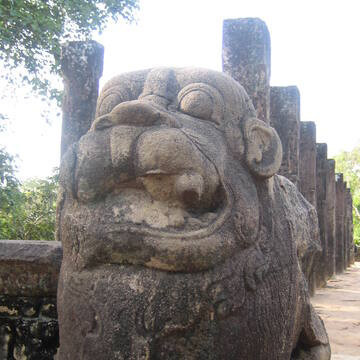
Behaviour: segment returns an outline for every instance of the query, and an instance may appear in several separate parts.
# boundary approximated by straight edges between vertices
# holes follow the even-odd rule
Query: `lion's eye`
[[[207,120],[211,118],[213,111],[213,107],[214,105],[212,99],[209,94],[201,90],[193,90],[184,95],[180,101],[180,110],[185,113],[192,116]]]
[[[191,116],[202,119],[212,121],[220,125],[223,118],[224,109],[224,105],[222,97],[218,91],[213,87],[203,83],[195,83],[189,85],[182,89],[178,95],[178,109],[182,112]]]

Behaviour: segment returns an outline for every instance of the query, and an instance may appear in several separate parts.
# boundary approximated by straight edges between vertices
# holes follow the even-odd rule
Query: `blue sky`
[[[222,21],[227,18],[258,17],[266,22],[270,31],[272,47],[272,64],[271,85],[278,86],[298,85],[301,95],[301,120],[314,121],[317,126],[317,142],[327,142],[330,157],[343,149],[350,150],[360,143],[359,107],[360,61],[360,26],[357,0],[328,1],[316,0],[245,0],[221,1],[199,0],[141,0],[137,24],[114,23],[102,34],[94,37],[105,46],[104,74],[100,85],[113,76],[122,72],[157,66],[197,66],[221,70]],[[7,133],[1,135],[0,142],[6,145],[10,152],[19,154],[19,175],[23,178],[49,175],[53,166],[58,166],[61,129],[60,119],[53,117],[50,127],[39,117],[43,104],[35,98],[24,99],[24,93],[19,91],[15,96],[0,103],[1,107],[9,113],[11,122]]]

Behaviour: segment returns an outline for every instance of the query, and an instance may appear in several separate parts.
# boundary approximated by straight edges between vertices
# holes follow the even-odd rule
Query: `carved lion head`
[[[260,217],[258,188],[276,173],[281,163],[282,151],[280,140],[274,129],[255,117],[253,105],[242,86],[223,73],[201,69],[176,69],[160,68],[121,75],[108,81],[98,99],[96,117],[89,132],[68,152],[64,159],[61,182],[66,194],[64,206],[67,210],[60,219],[65,258],[71,259],[79,268],[101,263],[138,264],[170,271],[197,271],[207,269],[258,240],[260,229]]]

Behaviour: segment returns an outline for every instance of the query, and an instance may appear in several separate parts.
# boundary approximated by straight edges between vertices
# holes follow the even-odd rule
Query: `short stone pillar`
[[[316,126],[314,122],[300,122],[300,135],[299,158],[299,189],[304,197],[314,206],[316,207]]]
[[[347,188],[347,205],[348,227],[348,232],[350,248],[349,251],[349,261],[348,266],[349,266],[354,263],[355,259],[355,247],[353,235],[353,203],[352,199],[351,190]]]
[[[347,201],[346,196],[347,184],[348,183],[344,182],[344,226],[343,230],[344,246],[344,270],[346,270],[348,266],[348,254],[349,250],[348,237],[348,232],[347,213]]]
[[[299,156],[299,182],[298,186],[300,191],[305,198],[316,208],[316,126],[314,122],[300,122],[300,133]],[[316,285],[315,276],[315,268],[313,267],[311,272],[308,277],[307,282],[308,280],[309,291],[311,295],[315,294]],[[316,262],[317,257],[315,257],[314,261]]]
[[[336,217],[335,213],[336,203],[335,176],[335,161],[332,159],[328,159],[326,162],[326,207],[325,214],[326,212],[325,223],[327,235],[327,246],[328,250],[327,255],[327,278],[331,278],[335,274],[336,270]]]
[[[104,50],[102,45],[94,41],[74,41],[63,44],[61,51],[61,67],[64,83],[64,92],[62,109],[63,115],[61,145],[61,158],[70,145],[74,143],[89,130],[95,114],[97,100],[99,88],[99,80],[102,75]]]
[[[336,174],[336,211],[335,209],[336,215],[336,244],[337,242],[336,251],[336,273],[342,273],[344,269],[344,189],[343,174]]]
[[[270,37],[268,29],[266,25],[262,20],[255,18],[245,18],[241,19],[228,19],[223,22],[223,49],[222,53],[223,71],[231,76],[243,86],[250,97],[256,110],[258,118],[269,123],[270,107],[270,71],[271,67],[270,48]]]
[[[278,174],[285,176],[297,186],[299,182],[299,154],[300,132],[300,94],[296,86],[290,86],[288,87],[271,87],[270,96],[270,125],[274,127],[279,135],[283,146],[283,157],[281,166]]]
[[[327,159],[327,144],[321,143],[316,145],[317,150],[316,165],[316,169],[317,177],[316,181],[317,187],[317,211],[319,223],[320,236],[322,249],[322,252],[316,264],[316,286],[321,287],[326,284],[327,274],[327,255],[328,251],[327,236],[327,222],[326,215],[327,217],[326,204],[326,181]]]
[[[345,243],[346,243],[345,247],[346,251],[345,258],[345,262],[346,268],[350,266],[351,262],[351,255],[353,243],[351,236],[352,211],[352,201],[351,197],[350,188],[346,188],[345,191],[345,214],[344,219]]]
[[[343,236],[344,240],[344,271],[347,269],[348,265],[347,266],[348,260],[348,254],[349,250],[348,237],[347,231],[348,227],[347,220],[347,203],[346,197],[347,187],[347,183],[348,182],[344,181],[344,190],[343,188],[344,196],[344,216],[343,214],[344,220]]]

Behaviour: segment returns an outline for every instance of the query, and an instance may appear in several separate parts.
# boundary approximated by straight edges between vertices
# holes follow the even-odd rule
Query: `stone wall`
[[[60,242],[0,240],[0,359],[13,360],[52,360],[58,348],[58,327],[56,307],[56,295],[58,278],[62,255],[62,251]]]

